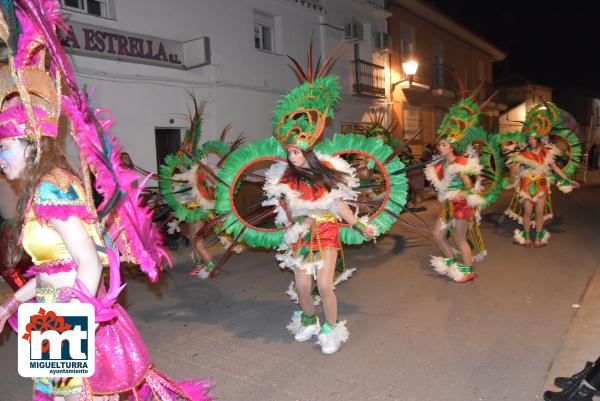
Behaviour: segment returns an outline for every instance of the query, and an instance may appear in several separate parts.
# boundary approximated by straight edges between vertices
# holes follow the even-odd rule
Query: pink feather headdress
[[[56,137],[58,133],[58,126],[52,117],[46,111],[39,107],[33,106],[32,109],[36,124],[36,129],[40,130],[36,133],[33,128],[28,124],[28,115],[24,105],[21,103],[7,109],[7,110],[0,112],[0,140],[12,138],[18,138],[25,137],[29,139],[33,139],[39,135],[43,136]]]
[[[37,141],[43,135],[56,136],[59,114],[67,117],[71,125],[71,134],[78,148],[82,170],[92,172],[95,177],[95,188],[104,198],[97,211],[106,231],[106,244],[119,250],[120,258],[139,264],[152,281],[156,280],[163,261],[169,259],[162,245],[162,238],[156,226],[152,222],[152,211],[141,204],[140,190],[133,191],[134,183],[138,177],[133,171],[122,167],[119,158],[121,147],[114,136],[107,133],[114,121],[102,117],[103,110],[91,108],[87,91],[79,89],[69,61],[57,35],[57,30],[66,27],[59,13],[59,2],[55,0],[13,0],[14,10],[21,31],[6,23],[7,17],[0,12],[0,36],[9,46],[9,66],[3,68],[4,78],[0,84],[1,97],[0,112],[0,137],[13,137],[17,135],[33,135]],[[11,100],[18,95],[18,101]]]

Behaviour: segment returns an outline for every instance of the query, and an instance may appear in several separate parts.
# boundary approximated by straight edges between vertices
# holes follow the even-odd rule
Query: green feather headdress
[[[560,110],[554,103],[544,101],[535,104],[527,110],[526,117],[522,131],[522,133],[528,137],[543,137],[551,133],[551,131],[562,128],[563,122]]]
[[[335,49],[320,68],[320,58],[315,68],[313,68],[312,43],[312,38],[309,46],[307,59],[308,71],[304,70],[296,60],[288,56],[293,63],[292,68],[301,82],[301,84],[293,89],[279,101],[274,111],[272,122],[273,134],[284,148],[297,147],[305,150],[311,149],[322,135],[326,126],[327,118],[333,118],[337,103],[340,99],[341,90],[337,76],[325,76],[334,63],[336,50]]]

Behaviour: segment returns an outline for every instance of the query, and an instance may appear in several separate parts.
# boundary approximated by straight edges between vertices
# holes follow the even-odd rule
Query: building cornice
[[[295,6],[320,14],[326,14],[327,10],[322,1],[314,0],[277,0],[283,3],[295,5]],[[385,8],[383,4],[385,2],[382,0],[348,0],[352,2],[371,9],[375,12],[379,13],[379,15],[385,18],[389,17],[391,14]]]
[[[353,2],[358,4],[372,9],[376,12],[380,13],[380,15],[384,17],[388,17],[391,16],[391,13],[385,9],[384,2],[383,0],[350,0]]]
[[[507,54],[489,42],[474,33],[447,15],[420,0],[392,0],[392,3],[425,20],[437,27],[452,34],[493,57],[493,61],[501,61],[506,58]]]
[[[296,6],[313,12],[319,14],[325,14],[326,12],[325,8],[322,6],[321,1],[301,0],[277,0],[283,3],[295,5]]]

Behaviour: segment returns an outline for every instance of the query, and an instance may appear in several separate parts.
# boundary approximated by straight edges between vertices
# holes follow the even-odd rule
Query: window
[[[421,127],[421,107],[411,105],[407,103],[403,103],[403,121],[404,139],[408,139],[418,131]],[[419,135],[421,142],[423,139],[423,134]]]
[[[414,31],[413,27],[403,23],[399,23],[400,48],[400,52],[403,57],[407,57],[414,54]]]
[[[275,32],[275,21],[273,17],[257,11],[254,11],[254,43],[255,49],[267,52],[274,53],[275,49],[274,30]]]
[[[113,0],[61,0],[62,5],[65,9],[84,13],[104,18],[109,18],[113,17],[111,14],[111,8],[109,2]]]
[[[273,27],[268,25],[263,24],[255,21],[254,26],[254,32],[255,48],[262,51],[273,52]]]
[[[433,58],[433,89],[445,89],[445,77],[446,73],[444,65],[444,60],[442,56],[434,55]]]

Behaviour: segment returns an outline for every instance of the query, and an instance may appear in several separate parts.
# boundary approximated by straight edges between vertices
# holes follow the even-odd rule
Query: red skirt
[[[314,252],[319,251],[325,248],[329,248],[340,249],[339,240],[339,222],[324,222],[315,224],[311,227],[310,236],[307,240],[302,239],[296,242],[293,246],[293,250],[296,251],[305,246],[310,250]],[[314,229],[316,224],[316,230]]]
[[[473,208],[468,205],[466,199],[458,199],[454,200],[450,200],[443,202],[443,206],[441,212],[441,217],[444,222],[448,222],[453,219],[464,220],[471,220],[474,216],[474,212]]]

